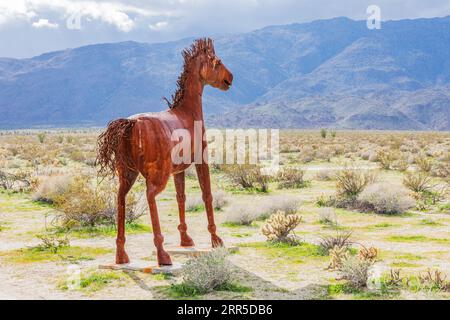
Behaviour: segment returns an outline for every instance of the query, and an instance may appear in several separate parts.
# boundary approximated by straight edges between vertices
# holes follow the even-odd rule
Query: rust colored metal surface
[[[119,119],[111,122],[106,130],[98,137],[98,151],[97,162],[100,174],[117,174],[119,179],[119,189],[117,197],[118,213],[118,233],[116,241],[116,264],[129,264],[129,258],[124,248],[125,240],[125,198],[140,172],[146,181],[147,197],[151,218],[158,261],[159,265],[172,265],[171,257],[163,248],[164,238],[161,231],[155,197],[164,190],[171,175],[173,175],[176,189],[180,220],[178,228],[181,240],[179,245],[187,247],[193,246],[194,242],[187,232],[187,226],[185,220],[185,171],[194,161],[195,148],[200,147],[194,145],[195,139],[191,139],[191,163],[174,164],[171,155],[173,148],[178,142],[172,140],[172,134],[180,128],[189,131],[190,137],[194,137],[194,123],[201,123],[201,133],[203,138],[205,130],[203,119],[202,98],[204,86],[208,85],[223,90],[227,90],[232,86],[233,76],[216,55],[213,44],[212,39],[199,39],[194,42],[191,47],[183,51],[184,63],[183,71],[177,82],[178,88],[176,92],[172,97],[172,102],[166,99],[169,105],[169,110],[158,113],[139,114],[126,119]],[[213,247],[223,246],[223,242],[216,233],[208,163],[204,162],[195,164],[203,199],[205,205],[211,241]],[[206,150],[207,142],[201,138],[201,155]]]

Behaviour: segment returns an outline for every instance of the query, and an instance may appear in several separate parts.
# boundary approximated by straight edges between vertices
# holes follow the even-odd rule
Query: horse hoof
[[[213,235],[211,236],[212,246],[213,248],[222,247],[224,246],[223,242],[220,237],[216,236],[218,235]]]
[[[163,251],[159,251],[157,255],[158,263],[158,265],[163,266],[168,266],[172,265],[171,259],[169,254],[167,252]]]
[[[128,264],[130,261],[128,256],[127,253],[124,252],[120,254],[116,254],[116,264]]]
[[[181,238],[180,246],[183,247],[191,247],[195,246],[195,244],[191,237],[187,235],[183,235]]]

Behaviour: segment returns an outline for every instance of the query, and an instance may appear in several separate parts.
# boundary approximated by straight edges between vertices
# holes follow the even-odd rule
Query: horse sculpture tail
[[[130,167],[129,161],[130,163],[129,155],[126,154],[128,147],[125,143],[127,142],[132,128],[136,122],[136,120],[128,119],[118,119],[109,123],[107,128],[98,138],[97,143],[98,151],[96,161],[96,165],[100,166],[98,173],[106,176],[110,175],[114,176],[116,171],[117,165],[124,165]]]

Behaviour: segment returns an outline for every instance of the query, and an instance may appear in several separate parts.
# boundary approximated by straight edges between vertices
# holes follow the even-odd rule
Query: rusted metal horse
[[[171,151],[177,143],[171,139],[173,131],[180,129],[186,129],[194,138],[194,122],[201,121],[202,138],[205,130],[203,123],[202,95],[205,84],[223,90],[227,90],[232,86],[233,76],[217,56],[211,39],[199,39],[194,42],[191,47],[183,51],[184,63],[184,68],[177,82],[178,87],[170,102],[166,99],[169,105],[169,110],[158,113],[139,114],[125,119],[119,119],[111,122],[106,131],[101,134],[98,139],[98,150],[97,163],[101,174],[117,174],[120,182],[117,198],[118,212],[117,220],[118,230],[116,242],[116,264],[122,264],[129,263],[129,259],[124,247],[125,241],[125,202],[126,196],[140,172],[146,181],[147,195],[159,265],[172,265],[171,259],[168,253],[163,248],[164,239],[161,231],[155,197],[165,188],[169,178],[173,175],[176,188],[180,222],[178,228],[181,239],[181,246],[194,246],[194,242],[188,234],[185,219],[185,171],[194,161],[195,139],[191,139],[192,146],[191,163],[174,164],[171,157]],[[222,246],[223,242],[216,233],[211,190],[209,168],[206,162],[196,163],[196,169],[206,210],[209,230],[213,247]],[[201,145],[202,155],[207,145],[206,140],[202,139]]]

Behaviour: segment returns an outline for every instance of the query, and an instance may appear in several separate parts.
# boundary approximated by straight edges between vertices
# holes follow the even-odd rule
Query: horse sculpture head
[[[214,46],[211,39],[203,39],[197,41],[203,42],[204,47],[202,55],[200,55],[200,68],[199,70],[201,79],[204,83],[216,88],[226,91],[231,87],[233,80],[233,75],[222,62],[220,58],[215,54]]]
[[[195,40],[191,46],[183,51],[184,63],[183,70],[177,81],[177,89],[174,95],[172,95],[172,103],[166,98],[164,98],[168,104],[169,108],[175,108],[180,104],[183,99],[190,80],[192,80],[192,75],[204,85],[210,85],[215,88],[218,88],[225,91],[231,87],[233,80],[233,76],[232,74],[215,54],[214,45],[212,40],[208,38]]]

